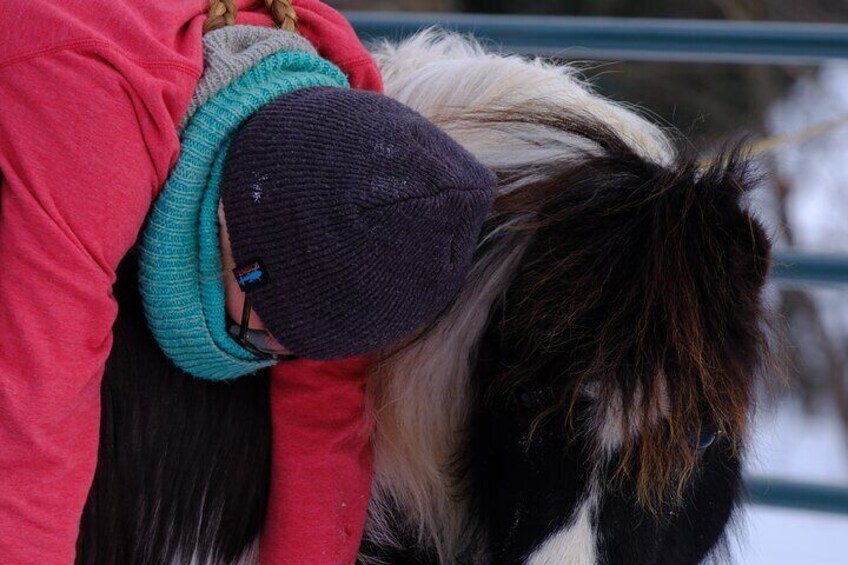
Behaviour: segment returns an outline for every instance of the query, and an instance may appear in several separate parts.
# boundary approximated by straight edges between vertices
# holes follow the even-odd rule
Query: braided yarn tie
[[[238,10],[234,0],[209,0],[209,6],[208,15],[203,27],[204,34],[228,25],[234,24]],[[286,31],[297,31],[298,18],[291,0],[262,0],[277,26]]]

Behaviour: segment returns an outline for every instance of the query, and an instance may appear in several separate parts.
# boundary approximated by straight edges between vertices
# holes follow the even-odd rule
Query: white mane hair
[[[585,147],[585,140],[525,124],[508,124],[493,129],[488,124],[483,130],[460,127],[456,118],[469,112],[511,110],[542,106],[554,110],[566,110],[605,124],[620,135],[639,155],[651,161],[666,165],[673,153],[667,138],[660,129],[633,111],[596,94],[581,76],[576,67],[487,51],[480,43],[467,36],[431,29],[420,32],[398,44],[382,43],[372,52],[383,75],[386,94],[402,102],[438,124],[484,163],[495,168],[507,168],[513,165],[524,167],[532,163],[546,162]]]
[[[382,546],[393,547],[403,543],[393,537],[399,510],[420,542],[436,547],[441,563],[452,563],[467,544],[468,511],[458,502],[450,474],[451,461],[467,428],[471,372],[475,359],[475,345],[480,341],[492,305],[507,287],[533,235],[507,230],[511,218],[497,218],[482,244],[460,297],[434,328],[407,346],[389,355],[376,371],[367,389],[375,418],[375,477],[365,537]],[[584,137],[528,121],[478,122],[466,118],[477,113],[514,112],[536,107],[586,118],[589,123],[604,123],[644,159],[665,165],[675,159],[668,136],[659,128],[632,110],[596,95],[574,67],[490,52],[471,38],[429,29],[398,43],[382,43],[372,50],[384,79],[386,93],[434,122],[494,171],[520,171],[498,186],[500,195],[520,188],[544,174],[542,165],[567,158],[580,159],[600,150]],[[594,562],[583,557],[568,562]]]

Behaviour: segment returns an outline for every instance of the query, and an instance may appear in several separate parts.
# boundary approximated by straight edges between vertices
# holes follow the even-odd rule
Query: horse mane
[[[595,417],[579,431],[592,435],[600,468],[610,464],[613,477],[634,479],[638,503],[654,512],[679,497],[699,458],[691,437],[713,428],[726,435],[733,450],[743,442],[757,368],[768,355],[759,293],[767,273],[770,247],[762,228],[744,207],[744,192],[752,183],[744,158],[733,148],[706,169],[692,155],[672,149],[680,141],[631,110],[595,94],[572,67],[490,53],[474,41],[452,33],[426,30],[398,44],[384,43],[373,52],[383,75],[387,93],[436,123],[499,175],[499,193],[461,296],[434,327],[388,355],[369,384],[376,419],[375,481],[367,530],[372,541],[385,546],[400,545],[387,521],[400,514],[420,544],[434,546],[442,562],[450,563],[481,536],[461,499],[465,486],[454,461],[469,423],[470,389],[477,347],[489,324],[496,324],[526,352],[522,363],[507,370],[489,394],[512,395],[526,379],[548,374],[557,400],[534,421],[534,428],[555,420],[573,426],[569,416],[577,398],[592,399]],[[552,358],[566,361],[553,372],[549,364]]]

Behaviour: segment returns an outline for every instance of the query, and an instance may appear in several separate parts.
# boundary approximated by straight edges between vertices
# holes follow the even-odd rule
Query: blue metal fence
[[[576,59],[685,61],[782,64],[817,63],[833,58],[848,59],[848,25],[709,21],[517,16],[375,12],[346,12],[347,17],[365,41],[381,38],[399,39],[426,27],[435,26],[475,35],[479,39],[508,51],[530,54],[563,56]],[[751,503],[790,508],[848,514],[848,487],[792,482],[774,478],[748,477],[745,482],[748,499]],[[776,253],[771,275],[777,282],[827,284],[848,284],[848,256],[830,255],[781,251]]]
[[[580,59],[690,61],[745,63],[755,62],[789,64],[817,63],[831,58],[848,58],[848,25],[759,22],[746,22],[533,16],[405,13],[387,12],[345,12],[347,16],[363,39],[379,37],[402,38],[424,27],[437,26],[475,35],[510,51],[543,55],[561,55]]]
[[[848,514],[848,488],[832,485],[804,483],[776,478],[756,477],[748,477],[745,482],[747,498],[750,503],[784,508],[824,512],[839,514]]]
[[[808,253],[786,250],[775,253],[772,269],[771,276],[780,281],[788,281],[808,283],[841,284],[848,284],[848,257],[840,255]]]

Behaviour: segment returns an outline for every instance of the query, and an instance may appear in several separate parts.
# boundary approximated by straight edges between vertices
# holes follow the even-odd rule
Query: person
[[[349,403],[360,408],[370,353],[385,349],[434,319],[450,302],[461,287],[495,190],[494,176],[448,136],[415,112],[384,96],[348,89],[343,73],[283,33],[236,25],[207,35],[210,57],[195,96],[208,101],[192,105],[191,117],[182,135],[183,152],[152,209],[140,248],[139,285],[151,330],[165,353],[185,371],[203,379],[234,379],[283,360],[274,384],[292,385],[272,399],[272,481],[281,494],[270,501],[269,522],[261,538],[261,555],[284,555],[287,563],[353,563],[361,536],[370,484],[348,485],[344,446],[354,440],[367,442],[351,468],[370,468],[367,413],[351,419]],[[330,371],[320,403],[297,392],[300,383],[323,378]],[[233,263],[237,289],[220,281],[223,264]],[[225,324],[224,309],[233,321]]]
[[[117,265],[136,240],[153,201],[181,152],[177,131],[202,73],[201,37],[209,6],[204,1],[135,3],[100,0],[73,0],[61,3],[34,1],[0,5],[0,172],[0,327],[4,328],[0,346],[0,554],[7,563],[67,563],[73,560],[79,518],[96,462],[101,376],[112,343],[111,326],[117,312],[111,290]],[[337,64],[354,88],[380,90],[380,77],[371,59],[341,15],[316,0],[294,0],[299,17],[298,29],[317,49],[320,55]],[[237,0],[238,23],[269,26],[273,23],[265,8],[250,0]],[[280,394],[295,402],[294,382],[275,379],[272,391],[276,414],[287,407]],[[346,392],[349,421],[359,422],[363,406],[355,404],[362,384],[357,381]],[[328,369],[325,376],[299,391],[317,403],[332,372]],[[366,483],[366,465],[352,465],[347,480],[356,485]],[[276,513],[270,510],[267,525],[272,528]],[[270,509],[278,503],[272,487]],[[285,559],[268,553],[270,562]]]

